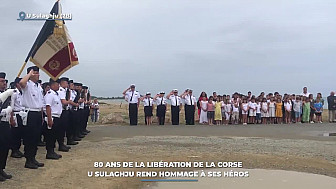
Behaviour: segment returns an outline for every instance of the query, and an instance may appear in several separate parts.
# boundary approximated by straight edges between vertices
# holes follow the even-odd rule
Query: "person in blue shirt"
[[[322,123],[322,119],[323,105],[321,102],[320,98],[316,98],[314,105],[315,114],[316,116],[316,120],[318,123]]]

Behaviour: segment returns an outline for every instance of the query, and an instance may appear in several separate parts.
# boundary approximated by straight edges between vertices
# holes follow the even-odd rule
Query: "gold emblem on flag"
[[[60,62],[58,61],[53,60],[48,63],[50,69],[53,70],[58,70],[60,67]]]

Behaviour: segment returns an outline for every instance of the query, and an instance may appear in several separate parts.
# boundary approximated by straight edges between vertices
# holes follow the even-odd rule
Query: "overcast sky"
[[[336,0],[283,0],[279,1],[261,0],[97,0],[83,0],[79,1],[61,0],[64,13],[72,13],[74,19],[66,23],[75,45],[80,63],[63,75],[89,85],[93,95],[102,96],[120,96],[123,90],[133,83],[142,94],[148,91],[155,93],[163,90],[167,92],[175,88],[182,90],[186,88],[194,89],[197,96],[203,90],[209,93],[216,90],[219,94],[237,92],[246,93],[249,89],[254,93],[279,91],[293,93],[301,93],[304,85],[311,93],[322,92],[324,96],[328,96],[331,90],[335,90],[336,50]],[[38,34],[44,22],[38,21],[17,21],[19,11],[34,13],[49,13],[55,0],[16,0],[15,3],[8,1],[1,1],[0,58],[1,71],[7,72],[9,80],[14,79]],[[45,73],[41,73],[43,81],[48,79]]]

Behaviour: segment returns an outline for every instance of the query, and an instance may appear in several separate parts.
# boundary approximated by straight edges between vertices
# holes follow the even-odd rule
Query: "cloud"
[[[332,87],[328,82],[333,75],[335,68],[336,32],[335,15],[336,2],[330,0],[326,1],[310,0],[305,1],[295,0],[274,1],[262,0],[255,1],[237,0],[222,1],[218,0],[207,1],[203,0],[172,0],[168,1],[158,0],[119,0],[113,1],[105,0],[93,1],[85,0],[81,1],[61,1],[64,13],[73,13],[73,20],[66,23],[74,42],[79,56],[80,64],[64,74],[90,85],[93,94],[100,96],[118,96],[130,83],[136,83],[140,92],[152,91],[153,93],[162,90],[193,88],[196,93],[205,90],[229,93],[236,91],[264,91],[301,92],[303,84],[309,86],[312,92],[321,92],[328,94]],[[0,30],[0,64],[8,65],[1,68],[14,78],[44,22],[17,22],[18,11],[49,12],[54,1],[25,1],[21,0],[14,4],[7,0],[0,5],[3,15],[0,20],[6,28]],[[48,79],[44,74],[43,79]]]

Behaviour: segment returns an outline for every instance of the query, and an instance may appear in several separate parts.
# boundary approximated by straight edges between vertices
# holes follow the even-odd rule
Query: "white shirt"
[[[232,111],[232,104],[227,104],[225,105],[225,112],[230,113]],[[239,111],[239,110],[236,110]],[[238,108],[237,108],[238,109]]]
[[[29,79],[25,88],[22,88],[22,106],[26,108],[37,109],[42,109],[43,105],[43,91],[40,85],[37,82],[36,84],[30,80]]]
[[[0,114],[2,117],[1,116],[1,121],[8,122],[9,122],[9,117],[6,113],[4,109],[0,112]],[[0,90],[0,95],[2,93]]]
[[[301,112],[302,102],[300,101],[296,101],[292,104],[294,105],[294,111],[297,112]]]
[[[84,102],[83,102],[79,103],[78,109],[79,108],[80,109],[84,109]]]
[[[73,101],[74,101],[75,97],[76,99],[77,93],[75,90],[71,90],[70,96],[70,100]],[[69,107],[72,108],[72,106],[73,105],[69,104]]]
[[[153,99],[151,98],[145,98],[143,99],[144,105],[145,106],[153,106]]]
[[[186,96],[185,94],[184,101],[185,99],[185,104],[188,105],[195,105],[197,102],[195,97],[194,96],[190,96],[188,93]]]
[[[249,105],[248,105],[250,109],[256,109],[256,105],[258,105],[254,102],[255,103],[251,102],[250,101]]]
[[[179,96],[171,95],[169,98],[171,102],[171,105],[174,106],[180,106],[181,102],[181,98]]]
[[[256,103],[256,113],[261,113],[261,103],[259,102],[260,103]]]
[[[91,105],[94,106],[95,109],[99,109],[99,103],[98,102],[96,103],[92,102]]]
[[[292,104],[288,102],[287,102],[283,104],[285,105],[284,106],[287,111],[291,111]]]
[[[64,87],[59,87],[59,90],[57,92],[61,100],[66,100],[66,95],[67,89],[62,88]],[[66,109],[70,108],[69,103],[68,105],[64,105]]]
[[[140,97],[140,93],[137,91],[127,91],[125,94],[125,99],[126,99],[128,103],[138,103]]]
[[[14,111],[18,112],[19,111],[24,110],[24,107],[22,105],[22,95],[18,89],[16,89],[13,94],[12,96],[13,110]]]
[[[305,93],[303,93],[302,91],[301,96],[309,97],[310,93],[309,92]]]
[[[66,89],[62,88],[64,87],[59,87],[59,90],[57,92],[61,100],[65,100],[66,98]]]
[[[54,115],[58,115],[60,116],[62,112],[62,105],[60,97],[57,93],[58,92],[52,91],[54,90],[49,90],[45,96],[45,98],[46,106],[50,106],[51,110],[51,114]]]
[[[157,106],[158,105],[162,105],[160,104],[164,105],[168,102],[165,100],[168,100],[164,97],[157,97],[155,102]]]
[[[234,101],[232,104],[232,112],[239,112],[239,103],[237,102],[235,103]],[[235,105],[236,103],[237,107]]]

